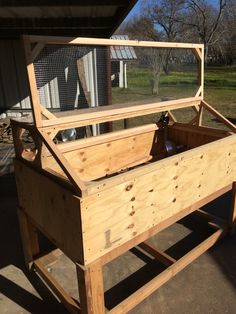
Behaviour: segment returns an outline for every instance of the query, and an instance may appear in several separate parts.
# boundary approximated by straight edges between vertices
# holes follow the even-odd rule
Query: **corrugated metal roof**
[[[137,56],[133,47],[125,46],[111,46],[110,50],[111,52],[111,59],[112,61],[119,60],[132,60],[137,59]],[[114,39],[121,40],[129,40],[129,37],[126,35],[114,35],[110,38]]]

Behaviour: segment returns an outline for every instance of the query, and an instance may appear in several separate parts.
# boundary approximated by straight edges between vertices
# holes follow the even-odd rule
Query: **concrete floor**
[[[211,249],[194,262],[130,312],[134,314],[163,314],[216,313],[236,313],[236,236],[231,236],[223,239]],[[17,200],[13,176],[1,176],[0,181],[0,245],[1,249],[0,266],[0,313],[67,313],[63,306],[56,300],[39,280],[35,273],[29,273],[25,270],[16,213],[15,209]],[[144,282],[144,278],[151,278],[161,269],[161,265],[134,249],[104,266],[104,279],[106,303],[107,307],[112,307],[119,302],[121,298],[129,294],[133,288]],[[162,232],[151,240],[158,244],[159,248],[165,250],[174,257],[180,257],[187,250],[198,243],[208,233],[201,227],[201,234],[197,234],[195,228],[199,229],[199,221],[188,218]],[[73,297],[77,297],[77,284],[74,266],[63,254],[57,263],[52,268],[52,273]],[[230,204],[230,195],[226,195],[216,201],[208,207],[209,212],[216,208],[226,217]],[[128,282],[128,275],[131,275]]]

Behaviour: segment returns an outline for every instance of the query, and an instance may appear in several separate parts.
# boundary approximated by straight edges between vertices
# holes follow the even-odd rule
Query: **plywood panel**
[[[68,160],[82,180],[88,181],[97,179],[129,167],[141,164],[151,159],[152,155],[156,155],[161,152],[158,148],[159,143],[161,142],[159,137],[158,132],[152,131],[143,134],[139,134],[124,138],[119,139],[96,145],[79,149],[64,153],[64,157]],[[60,173],[62,172],[55,163],[52,157],[48,157],[48,167]]]
[[[161,222],[212,193],[235,181],[236,177],[236,136],[233,135],[229,137],[180,154],[158,162],[134,170],[129,173],[120,175],[121,179],[117,176],[101,183],[111,187],[93,195],[84,198],[81,204],[81,209],[85,250],[85,261],[87,263],[106,253]],[[114,179],[114,185],[111,183]]]
[[[15,161],[15,170],[18,193],[19,205],[25,212],[35,223],[40,229],[46,235],[65,253],[69,255],[73,260],[83,262],[82,253],[81,239],[80,206],[79,199],[68,190],[64,188],[50,179],[34,170],[30,167],[19,161]]]
[[[185,145],[188,149],[194,148],[209,143],[227,136],[229,136],[229,132],[223,130],[213,129],[206,127],[196,126],[185,124],[176,123],[168,129],[168,138],[177,144],[181,144]]]

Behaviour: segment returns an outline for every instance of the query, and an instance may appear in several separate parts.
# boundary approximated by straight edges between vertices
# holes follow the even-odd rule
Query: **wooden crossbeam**
[[[38,133],[43,142],[60,166],[75,188],[75,189],[79,194],[80,195],[85,195],[86,193],[87,188],[85,184],[78,176],[70,164],[63,155],[57,147],[57,146],[52,140],[46,132],[40,129],[38,129]]]
[[[150,244],[146,242],[143,242],[139,244],[139,247],[151,255],[159,261],[166,266],[169,266],[175,263],[176,261],[176,260],[164,252],[158,250],[153,246]]]
[[[155,277],[150,281],[131,295],[119,304],[112,309],[109,313],[112,314],[121,314],[126,313],[154,292],[160,287],[173,277],[179,272],[192,262],[198,257],[205,252],[217,242],[222,236],[226,234],[226,230],[222,229],[219,229],[208,238],[181,258],[168,268],[160,274]]]
[[[70,37],[44,36],[34,35],[30,35],[29,38],[30,42],[39,42],[51,44],[61,44],[84,45],[90,45],[97,46],[95,45],[106,46],[127,46],[140,47],[163,48],[171,48],[188,49],[203,48],[203,44],[186,43],[168,42],[147,41],[129,40],[106,39],[104,38],[94,38],[76,37],[78,38]]]
[[[47,131],[55,130],[56,129],[60,130],[69,128],[74,127],[81,127],[83,126],[112,121],[116,121],[122,119],[141,116],[165,111],[178,109],[185,108],[193,106],[200,104],[201,98],[194,97],[190,98],[175,100],[167,101],[163,102],[138,105],[133,104],[119,105],[112,105],[104,107],[99,107],[95,109],[90,109],[78,110],[76,115],[65,117],[61,117],[56,119],[44,120],[43,125]]]
[[[59,249],[58,248],[48,253],[43,255],[43,256],[37,258],[38,262],[39,260],[41,264],[43,267],[49,267],[53,265],[57,262],[58,258],[64,253]]]
[[[80,312],[80,308],[78,303],[73,300],[69,295],[55,279],[50,274],[44,267],[40,260],[35,260],[33,266],[42,279],[43,279],[53,292],[59,299],[64,305],[68,310],[71,313],[75,313],[75,314]]]
[[[204,108],[208,111],[220,121],[228,127],[235,133],[236,133],[236,126],[227,119],[215,109],[211,106],[205,101],[202,101],[201,103]]]

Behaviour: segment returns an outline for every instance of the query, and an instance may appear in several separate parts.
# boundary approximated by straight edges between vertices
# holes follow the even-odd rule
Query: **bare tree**
[[[150,82],[152,94],[158,95],[159,91],[159,87],[160,77],[163,70],[163,61],[165,57],[165,51],[157,48],[145,48],[141,49],[136,49],[136,53],[138,57],[138,61],[140,66],[148,67],[151,71],[151,78]],[[128,34],[130,39],[147,40],[158,41],[161,39],[161,35],[158,31],[154,26],[153,21],[146,15],[141,15],[143,16],[138,16],[128,23],[127,23],[119,30],[127,34]]]
[[[235,63],[236,63],[236,0],[228,0],[226,8],[224,11],[222,20],[222,24],[224,31],[224,33],[218,45],[218,50],[220,50],[222,57],[222,58],[226,64],[231,65]]]
[[[187,26],[193,30],[193,37],[195,33],[199,38],[200,41],[204,44],[205,48],[205,59],[207,62],[209,47],[217,42],[220,38],[219,33],[217,35],[217,31],[219,31],[222,14],[226,6],[226,0],[219,0],[218,7],[216,8],[211,5],[207,0],[186,0],[184,12],[185,12],[185,18],[181,20],[183,24]]]
[[[158,30],[162,31],[164,35],[164,39],[168,41],[175,41],[179,40],[184,41],[188,40],[202,42],[205,46],[205,59],[207,62],[208,51],[210,46],[216,44],[221,38],[222,33],[221,22],[223,14],[227,1],[235,1],[233,0],[219,0],[217,6],[212,6],[208,0],[149,0],[150,1],[145,1],[143,5],[146,9],[144,10],[156,26]],[[167,58],[167,64],[168,62],[169,58]]]
[[[143,3],[143,11],[146,16],[151,19],[155,28],[159,30],[162,34],[162,39],[169,42],[176,41],[180,40],[183,34],[184,30],[182,22],[182,11],[184,7],[185,0],[164,0],[158,1],[154,0],[150,0]],[[170,73],[169,72],[169,63],[171,56],[172,51],[168,48],[163,56],[163,69],[166,74]]]

